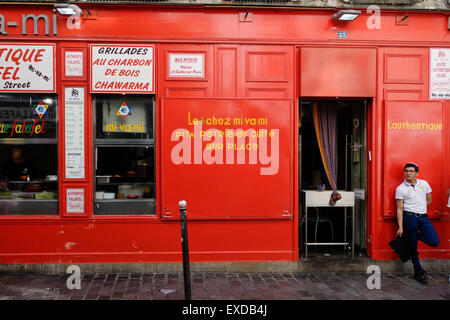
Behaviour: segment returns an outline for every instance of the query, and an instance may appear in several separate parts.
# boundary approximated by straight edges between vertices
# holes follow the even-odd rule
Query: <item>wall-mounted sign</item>
[[[429,99],[450,99],[450,49],[438,48],[430,48],[430,74]]]
[[[65,76],[69,76],[82,77],[83,75],[83,52],[81,51],[66,51],[65,54]]]
[[[0,91],[15,92],[55,92],[55,45],[29,44],[0,44]]]
[[[4,35],[13,34],[17,34],[21,31],[23,35],[42,35],[42,30],[44,30],[46,36],[57,35],[57,27],[58,15],[56,14],[50,15],[42,13],[38,15],[31,13],[25,13],[21,15],[20,19],[16,16],[13,21],[10,17],[6,17],[2,14],[0,14],[0,34]],[[50,28],[52,32],[50,34]]]
[[[114,93],[155,93],[154,82],[154,55],[155,47],[152,45],[145,46],[131,45],[91,45],[91,92]]]
[[[169,53],[169,74],[168,74],[170,78],[181,77],[205,78],[205,71],[204,53]]]
[[[84,189],[66,189],[66,212],[69,213],[84,213]]]
[[[65,165],[65,174],[66,178],[75,179],[85,179],[85,163],[84,140],[84,87],[66,87],[65,90]]]

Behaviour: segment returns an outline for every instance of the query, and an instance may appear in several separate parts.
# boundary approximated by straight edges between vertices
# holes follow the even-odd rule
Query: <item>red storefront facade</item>
[[[364,163],[367,179],[365,187],[365,244],[369,256],[377,261],[397,259],[388,245],[396,230],[394,190],[403,180],[402,168],[405,162],[412,161],[420,165],[420,178],[428,180],[433,190],[433,202],[428,212],[440,238],[438,248],[419,246],[423,258],[450,259],[449,230],[450,213],[446,192],[450,187],[450,101],[448,96],[434,96],[430,85],[434,56],[450,55],[450,31],[448,27],[448,13],[410,12],[405,21],[397,18],[404,13],[381,11],[378,29],[369,23],[372,15],[364,12],[358,19],[345,23],[331,21],[333,10],[280,10],[228,8],[90,6],[89,15],[85,6],[80,30],[68,28],[64,17],[52,12],[52,6],[19,6],[1,5],[2,27],[0,37],[5,60],[10,48],[53,48],[53,72],[54,86],[43,90],[57,96],[57,214],[0,213],[0,264],[181,262],[181,251],[178,201],[187,200],[191,261],[295,261],[301,259],[300,230],[301,197],[298,124],[301,120],[301,101],[334,100],[366,100]],[[114,210],[117,202],[99,201],[104,195],[97,178],[102,159],[113,156],[114,147],[122,153],[149,153],[149,163],[154,173],[151,186],[143,192],[152,194],[153,208],[147,203],[133,212],[134,204]],[[121,144],[114,115],[106,117],[104,110],[109,103],[119,108],[129,97],[127,112],[149,118],[132,126],[146,126],[146,138]],[[81,105],[82,134],[77,142],[82,144],[81,173],[73,174],[68,167],[70,131],[66,127],[71,120],[69,95],[75,88]],[[120,60],[121,48],[142,50],[142,62]],[[3,81],[0,95],[15,97],[27,93],[26,87],[8,87]],[[124,80],[111,80],[114,71],[132,78],[146,77],[132,85]],[[47,16],[48,29],[43,18],[39,20],[34,35],[32,19],[22,20],[28,14]],[[68,72],[70,53],[78,55],[79,68],[74,73]],[[4,81],[27,83],[10,69],[10,74],[3,73]],[[442,65],[441,77],[450,77],[449,65]],[[128,114],[118,113],[119,119],[125,119]],[[106,120],[101,131],[98,121]],[[17,22],[18,26],[7,25],[11,21]],[[153,109],[149,115],[140,112]]]

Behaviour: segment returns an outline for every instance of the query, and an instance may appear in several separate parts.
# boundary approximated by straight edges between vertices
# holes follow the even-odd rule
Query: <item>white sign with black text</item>
[[[84,213],[84,189],[66,189],[66,212],[69,213]]]
[[[84,87],[66,87],[65,90],[65,177],[71,179],[85,179],[85,174],[84,130]]]
[[[182,77],[201,78],[205,78],[204,65],[204,53],[195,53],[190,54],[186,53],[169,53],[169,77]]]
[[[154,51],[155,47],[152,45],[145,46],[131,45],[91,45],[91,92],[97,92],[112,93],[116,92],[125,93],[155,93],[154,82]]]
[[[440,48],[430,48],[430,78],[429,95],[429,99],[450,99],[450,49]]]
[[[69,76],[82,77],[83,75],[83,52],[81,51],[66,51],[65,54],[65,76]]]

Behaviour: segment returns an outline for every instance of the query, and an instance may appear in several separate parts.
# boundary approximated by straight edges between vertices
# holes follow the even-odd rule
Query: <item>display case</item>
[[[96,137],[94,142],[95,154],[95,169],[94,214],[101,215],[156,215],[155,198],[155,152],[153,134],[153,115],[154,105],[153,96],[126,96],[104,95],[96,96],[94,100],[95,126]]]
[[[33,94],[3,94],[0,100],[0,151],[3,156],[0,160],[0,215],[58,215],[58,197],[57,116],[57,100],[55,95]]]

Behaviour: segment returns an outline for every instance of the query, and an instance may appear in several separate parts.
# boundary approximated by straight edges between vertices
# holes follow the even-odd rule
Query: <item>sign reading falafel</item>
[[[15,92],[55,92],[55,69],[54,65],[55,61],[54,57],[55,45],[29,44],[0,44],[0,91]]]
[[[84,213],[84,189],[66,189],[66,212],[69,213]]]
[[[133,45],[91,45],[91,92],[114,93],[118,92],[123,93],[155,93],[154,82],[154,45],[143,46]]]

